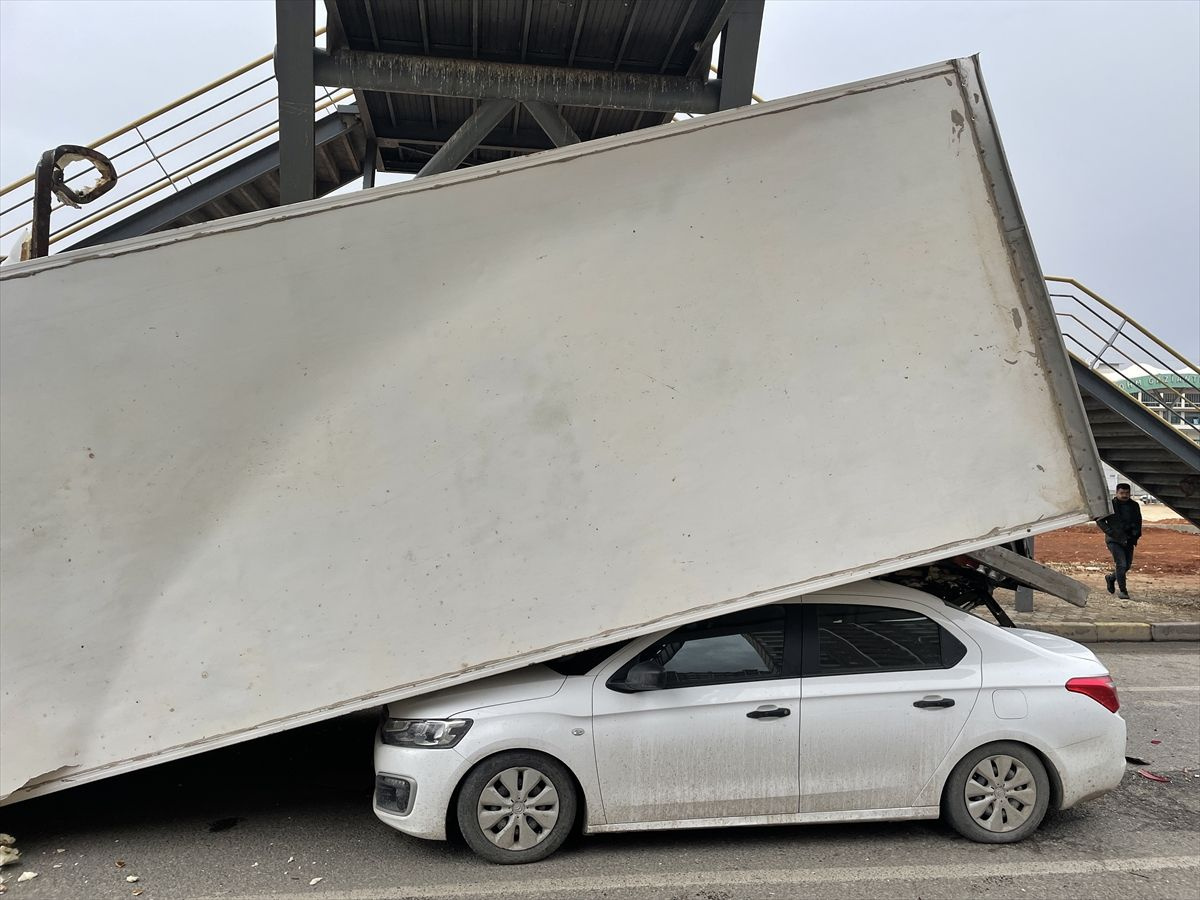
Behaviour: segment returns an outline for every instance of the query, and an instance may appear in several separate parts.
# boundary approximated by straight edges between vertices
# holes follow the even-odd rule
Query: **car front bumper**
[[[377,737],[374,752],[374,765],[377,776],[376,792],[373,798],[373,811],[382,822],[408,835],[431,840],[445,840],[447,817],[455,788],[469,769],[468,761],[454,748],[410,748],[385,745]],[[379,776],[388,776],[408,782],[411,786],[407,813],[400,813],[380,807]]]

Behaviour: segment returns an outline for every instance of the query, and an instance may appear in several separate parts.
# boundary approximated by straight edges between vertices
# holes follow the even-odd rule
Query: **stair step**
[[[1139,437],[1128,436],[1106,435],[1103,439],[1103,448],[1115,452],[1123,450],[1140,450],[1159,446],[1156,442],[1143,435]],[[1096,444],[1101,445],[1099,439]]]
[[[1158,464],[1171,464],[1178,465],[1183,472],[1188,468],[1174,456],[1167,451],[1154,447],[1114,449],[1097,444],[1102,457],[1111,457],[1130,465],[1143,463]]]

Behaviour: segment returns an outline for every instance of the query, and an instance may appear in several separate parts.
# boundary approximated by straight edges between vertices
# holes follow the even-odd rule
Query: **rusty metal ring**
[[[63,203],[77,208],[98,198],[115,186],[118,176],[114,165],[108,157],[97,151],[87,147],[76,145],[60,145],[52,151],[53,157],[53,168],[51,174],[51,188],[54,193]],[[76,161],[84,161],[95,167],[101,178],[93,185],[77,191],[68,186],[65,179],[65,166]]]

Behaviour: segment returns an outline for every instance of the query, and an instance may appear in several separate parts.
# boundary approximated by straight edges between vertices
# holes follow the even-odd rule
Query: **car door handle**
[[[790,708],[785,708],[771,707],[769,708],[760,708],[752,711],[746,714],[748,718],[756,719],[771,718],[782,718],[790,715]]]
[[[919,700],[913,703],[914,707],[923,709],[932,708],[946,708],[953,707],[955,703],[954,699],[944,698],[938,698],[934,699],[925,699]]]

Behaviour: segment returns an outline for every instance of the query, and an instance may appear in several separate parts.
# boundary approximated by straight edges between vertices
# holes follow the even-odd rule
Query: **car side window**
[[[811,606],[805,621],[805,675],[825,675],[949,668],[961,661],[966,651],[965,646],[930,618],[914,611],[896,608],[854,605],[822,605]]]
[[[662,667],[662,689],[745,682],[785,677],[784,645],[785,639],[785,613],[783,607],[773,606],[729,615],[681,627],[644,650],[618,670],[609,681],[610,686],[623,682],[631,668],[638,663],[651,662]]]

